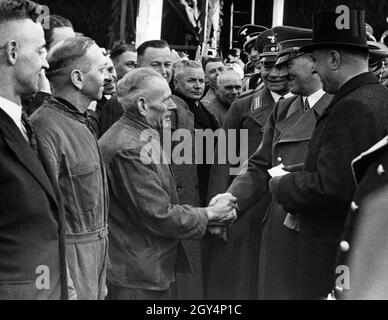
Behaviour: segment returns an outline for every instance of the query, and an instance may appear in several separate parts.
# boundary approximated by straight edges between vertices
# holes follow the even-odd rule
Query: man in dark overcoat
[[[314,63],[313,72],[317,72],[322,81],[324,91],[335,95],[331,103],[319,119],[308,150],[302,171],[295,172],[270,180],[270,188],[273,196],[290,214],[300,214],[300,232],[298,262],[298,283],[299,297],[303,299],[318,299],[326,296],[330,292],[336,252],[343,229],[349,206],[356,188],[352,175],[350,163],[356,156],[386,135],[386,124],[388,120],[388,91],[382,86],[374,75],[368,72],[368,49],[366,40],[364,11],[351,10],[345,18],[347,28],[339,26],[342,15],[332,12],[322,12],[314,15],[314,31],[313,44],[302,48],[303,51],[311,51]]]
[[[209,268],[209,284],[207,290],[207,299],[256,299],[257,295],[258,260],[260,241],[260,225],[270,200],[268,196],[261,199],[257,198],[257,204],[240,220],[238,225],[232,226],[228,231],[228,243],[212,235],[206,238],[206,250],[211,252],[211,256],[208,260]],[[255,47],[260,53],[262,66],[261,77],[265,83],[265,87],[250,95],[235,101],[229,110],[223,126],[227,136],[230,130],[236,130],[236,142],[235,146],[236,154],[243,156],[243,148],[248,148],[248,156],[252,155],[261,143],[266,122],[273,110],[275,103],[281,98],[293,96],[289,91],[289,85],[286,79],[286,70],[282,70],[275,65],[278,52],[277,43],[272,30],[268,30],[257,36]],[[213,165],[209,184],[208,198],[211,199],[214,195],[225,192],[235,176],[230,174],[230,169],[234,167],[227,158],[225,163],[216,155],[215,165]],[[240,134],[243,130],[247,130],[247,141],[240,145]],[[227,149],[226,154],[230,154]],[[227,142],[226,147],[230,144]]]
[[[295,29],[296,39],[284,41],[279,44],[280,49],[279,58],[277,64],[287,69],[291,93],[298,95],[293,98],[283,100],[278,103],[266,126],[262,144],[252,159],[259,165],[255,175],[251,175],[250,179],[255,179],[257,183],[262,185],[263,193],[268,187],[268,181],[270,177],[267,171],[270,165],[275,167],[281,164],[288,166],[303,165],[309,142],[312,136],[317,120],[327,107],[333,97],[324,92],[318,75],[311,72],[313,62],[310,54],[303,54],[297,49],[311,41],[312,34],[310,30],[310,39],[298,37],[298,29]],[[298,269],[299,220],[297,215],[293,216],[287,213],[282,206],[273,200],[263,221],[263,225],[259,263],[258,299],[281,299],[288,300],[297,298],[297,286],[296,277]],[[303,36],[308,36],[306,32]],[[237,184],[235,188],[240,188]],[[259,196],[256,192],[255,197]]]
[[[333,297],[343,300],[384,300],[388,299],[387,248],[387,239],[386,235],[387,229],[388,185],[387,175],[388,161],[388,135],[367,151],[363,153],[353,161],[352,165],[355,179],[358,187],[350,207],[344,232],[338,249],[336,267],[334,278],[335,293]]]

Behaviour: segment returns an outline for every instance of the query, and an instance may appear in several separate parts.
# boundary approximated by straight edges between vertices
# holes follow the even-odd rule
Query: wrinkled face
[[[235,77],[219,79],[219,84],[216,91],[218,98],[224,103],[228,106],[229,106],[238,98],[242,91],[242,81],[236,75]]]
[[[261,76],[263,81],[269,90],[281,95],[287,94],[289,91],[289,86],[288,82],[286,78],[288,74],[286,69],[275,66],[276,57],[265,57],[262,61]]]
[[[88,97],[92,100],[101,100],[104,90],[104,84],[109,81],[109,75],[107,71],[108,62],[107,58],[103,55],[102,50],[96,45],[92,45],[86,54],[85,60],[89,65],[89,71],[83,74],[83,85],[81,90],[84,95]]]
[[[388,58],[386,59],[385,60],[383,64],[383,70],[381,76],[381,82],[384,86],[388,87]]]
[[[312,54],[312,58],[313,62],[312,72],[318,74],[321,80],[322,84],[322,88],[325,92],[332,93],[336,93],[336,88],[333,86],[331,69],[329,61],[330,61],[330,57],[328,51],[321,49],[316,49],[318,50],[313,50]]]
[[[309,90],[311,83],[315,83],[314,75],[312,71],[313,64],[310,56],[305,54],[305,55],[300,56],[290,60],[285,63],[284,66],[286,69],[288,74],[287,79],[289,83],[290,87],[290,92],[294,94],[306,96],[310,95],[309,94]]]
[[[128,51],[126,51],[119,57],[115,65],[118,80],[122,79],[127,73],[136,68],[137,60],[137,56],[136,52]]]
[[[138,58],[138,63],[140,67],[145,67],[152,68],[160,74],[166,79],[167,83],[170,83],[172,78],[172,65],[173,67],[171,51],[168,47],[164,48],[150,48],[152,47],[146,49],[144,56]]]
[[[54,28],[53,31],[50,46],[51,47],[47,49],[49,50],[53,47],[58,43],[68,38],[75,37],[76,37],[76,35],[72,27],[58,27],[58,28]]]
[[[225,67],[222,61],[218,62],[209,62],[206,66],[205,71],[206,77],[209,82],[210,87],[215,90],[217,87],[217,79],[220,73],[224,72]]]
[[[205,86],[205,76],[202,68],[186,68],[184,72],[180,73],[175,80],[175,90],[182,95],[190,99],[197,100],[201,99],[203,95]]]
[[[170,128],[171,126],[171,110],[176,109],[176,106],[171,97],[171,91],[166,81],[162,79],[156,79],[151,82],[150,88],[151,92],[146,100],[147,106],[146,121],[153,129]]]
[[[105,82],[104,85],[104,95],[112,95],[114,94],[116,90],[117,74],[113,63],[111,59],[107,58],[107,67],[108,77]]]
[[[39,81],[41,71],[49,67],[47,60],[46,61],[47,53],[45,47],[46,43],[45,42],[43,30],[41,24],[28,20],[14,22],[16,28],[22,28],[23,32],[14,43],[8,42],[8,47],[14,47],[13,51],[15,52],[14,71],[15,81],[15,92],[19,95],[28,95],[38,91]]]

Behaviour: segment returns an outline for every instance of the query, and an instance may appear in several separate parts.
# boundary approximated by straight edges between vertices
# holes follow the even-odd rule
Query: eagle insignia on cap
[[[272,40],[271,41],[271,43],[274,43],[272,44],[276,43],[275,39],[276,41],[276,37],[272,35],[267,37],[269,38],[268,39]]]

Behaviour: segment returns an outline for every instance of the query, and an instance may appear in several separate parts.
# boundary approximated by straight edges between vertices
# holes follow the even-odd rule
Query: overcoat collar
[[[315,112],[320,116],[328,106],[333,96],[326,93],[321,98],[311,109],[306,112],[303,112],[303,101],[301,95],[291,103],[287,117],[277,125],[278,129],[281,134],[277,142],[290,142],[310,140],[316,125],[316,121]]]
[[[323,113],[321,117],[322,118],[329,114],[329,113],[338,101],[353,91],[364,85],[371,84],[379,84],[379,80],[377,78],[374,74],[369,72],[365,72],[365,73],[360,74],[351,79],[341,87],[339,91],[335,94],[329,106],[326,110],[327,111]]]

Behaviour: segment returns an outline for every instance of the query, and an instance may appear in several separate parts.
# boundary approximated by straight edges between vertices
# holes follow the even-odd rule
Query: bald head
[[[216,93],[220,101],[224,103],[225,105],[229,106],[238,98],[242,91],[242,82],[241,78],[235,71],[231,70],[227,70],[222,73],[218,76],[217,83]]]
[[[48,64],[46,58],[47,53],[45,47],[45,43],[43,29],[41,25],[28,18],[23,20],[16,20],[4,22],[0,24],[0,46],[3,48],[0,51],[0,86],[1,94],[9,99],[18,103],[18,96],[32,94],[38,90],[39,78],[42,69],[48,68]],[[6,92],[12,92],[13,97],[10,97]]]

